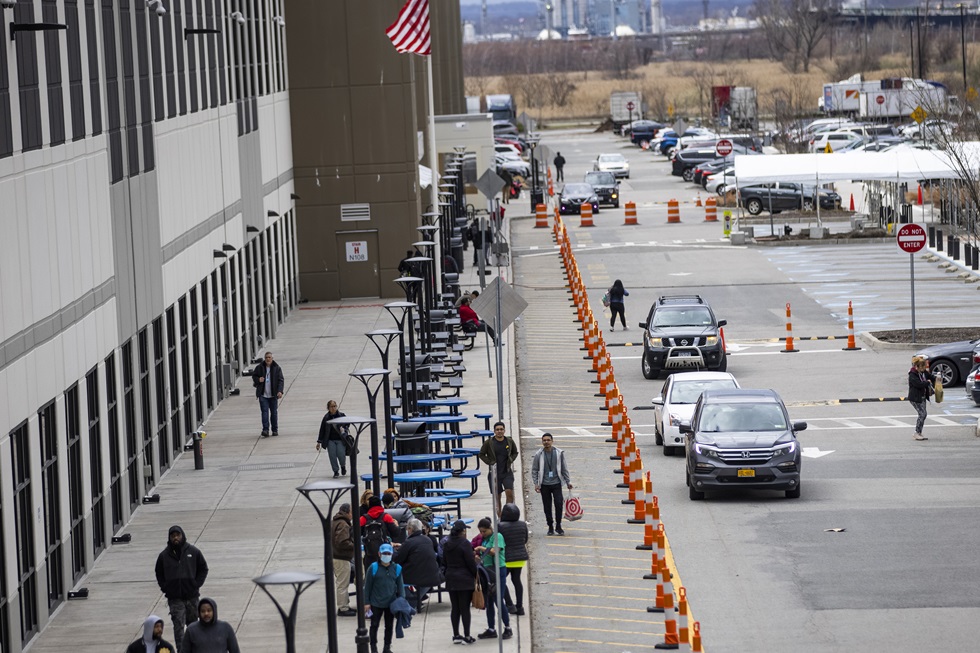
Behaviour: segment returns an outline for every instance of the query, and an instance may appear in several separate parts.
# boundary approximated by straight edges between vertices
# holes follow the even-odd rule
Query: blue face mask
[[[392,554],[382,554],[380,557],[381,561],[385,563],[390,563],[392,559]]]

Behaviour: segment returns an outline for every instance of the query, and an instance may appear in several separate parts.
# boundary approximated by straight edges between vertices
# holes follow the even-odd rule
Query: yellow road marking
[[[619,622],[644,624],[644,625],[652,623],[664,623],[648,620],[623,619],[604,617],[556,614],[555,617],[579,620],[598,620],[608,622]]]
[[[599,609],[615,610],[619,612],[635,612],[648,614],[645,608],[624,608],[620,606],[581,605],[577,604],[564,604],[552,603],[551,606],[556,607],[581,608],[590,610]],[[599,617],[579,617],[568,615],[567,617],[587,619],[602,619]],[[641,623],[651,623],[649,620],[645,620]],[[662,621],[658,622],[655,619],[652,623],[663,623]],[[619,619],[608,619],[612,621],[616,621]],[[556,616],[566,617],[565,615],[558,615]]]

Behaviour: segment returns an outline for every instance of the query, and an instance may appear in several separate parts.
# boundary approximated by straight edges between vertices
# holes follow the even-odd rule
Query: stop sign
[[[629,111],[633,111],[635,109],[635,105],[632,101],[628,101],[626,105],[626,106]]]
[[[916,224],[906,224],[901,226],[897,233],[897,244],[902,251],[910,254],[918,252],[925,247],[927,236],[925,229],[921,226]]]
[[[723,157],[727,156],[731,154],[733,150],[733,144],[731,140],[726,139],[722,139],[717,142],[716,147],[716,152],[719,156]]]
[[[885,99],[883,95],[878,95],[875,100],[877,104],[882,105],[885,101]]]

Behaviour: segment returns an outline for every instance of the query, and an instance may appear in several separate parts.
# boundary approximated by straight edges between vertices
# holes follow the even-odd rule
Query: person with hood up
[[[506,554],[506,569],[515,590],[515,602],[511,602],[510,595],[505,586],[505,597],[509,613],[517,615],[524,615],[523,601],[524,589],[521,576],[529,558],[526,545],[529,537],[527,523],[520,519],[520,509],[515,503],[508,503],[503,507],[498,525],[498,531],[504,538]]]
[[[403,567],[404,582],[408,585],[414,587],[415,596],[414,607],[417,612],[421,611],[422,600],[430,588],[439,586],[442,581],[437,560],[436,548],[432,540],[425,534],[422,522],[412,517],[406,525],[407,538],[398,548],[394,560]]]
[[[155,615],[151,615],[144,621],[143,628],[143,636],[130,644],[126,649],[126,653],[174,653],[175,649],[174,645],[163,639],[164,623],[163,619]]]
[[[382,618],[384,619],[384,646],[383,653],[391,653],[392,629],[394,618],[390,606],[398,598],[404,598],[405,592],[401,566],[393,563],[393,548],[391,544],[381,544],[378,562],[373,562],[366,571],[364,593],[366,615],[370,616],[371,623],[370,630],[371,653],[377,653],[377,636]]]
[[[161,591],[167,598],[174,629],[175,640],[181,643],[186,624],[192,623],[197,619],[200,590],[206,580],[209,569],[206,561],[200,550],[187,542],[185,533],[179,525],[173,525],[168,532],[168,545],[158,556],[155,568],[156,579]]]
[[[354,543],[352,531],[352,517],[350,504],[344,502],[332,519],[332,546],[336,600],[338,610],[337,615],[343,617],[351,617],[356,616],[356,610],[352,609],[350,605],[349,587],[354,553]]]
[[[359,520],[364,548],[363,563],[366,570],[373,563],[378,561],[380,557],[380,546],[397,540],[401,534],[398,524],[393,517],[384,511],[381,498],[373,495],[369,499],[367,513],[360,516]]]
[[[200,600],[198,610],[199,620],[189,626],[184,634],[181,646],[181,653],[241,653],[234,629],[229,623],[218,619],[217,606],[213,599],[204,597]]]

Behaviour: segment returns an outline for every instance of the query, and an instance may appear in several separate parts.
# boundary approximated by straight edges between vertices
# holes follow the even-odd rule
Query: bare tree
[[[805,151],[807,144],[793,137],[795,132],[799,128],[801,119],[812,113],[812,99],[808,93],[805,80],[800,75],[791,75],[786,78],[785,83],[781,85],[765,98],[763,110],[772,116],[777,143],[788,153],[800,153]]]
[[[714,69],[711,65],[704,64],[689,69],[687,76],[693,81],[698,97],[698,107],[699,117],[706,118],[710,113],[710,106],[712,95],[712,87],[715,83],[716,73]]]
[[[569,75],[563,72],[553,72],[544,75],[544,84],[552,105],[560,107],[566,106],[571,95],[576,88]]]
[[[810,65],[816,49],[831,28],[833,16],[836,12],[834,0],[755,0],[754,12],[770,48],[770,55],[773,60],[780,61],[791,72],[809,72]]]

